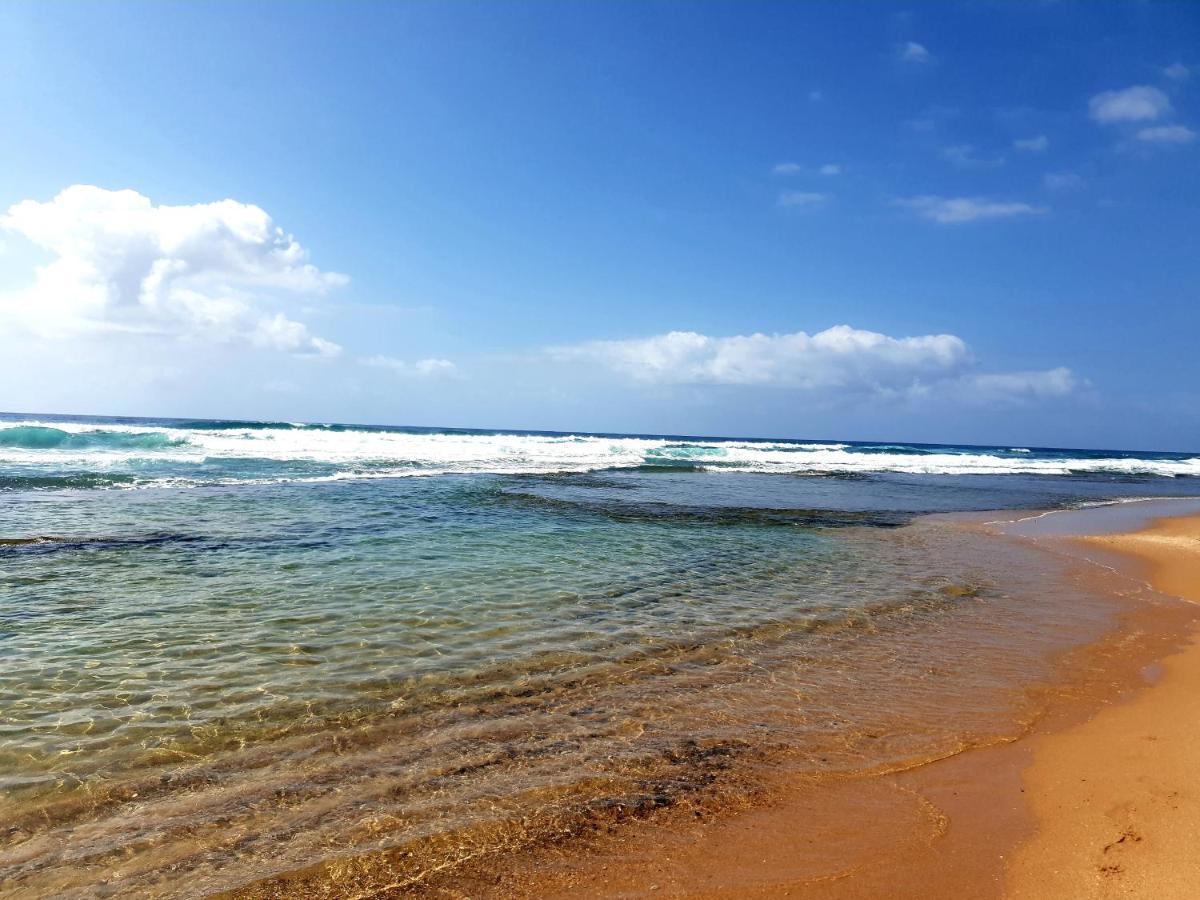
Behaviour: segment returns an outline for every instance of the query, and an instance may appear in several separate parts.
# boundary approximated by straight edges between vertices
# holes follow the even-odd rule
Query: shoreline
[[[1149,685],[1179,682],[1169,661],[1200,637],[1200,607],[1153,591],[1147,580],[1161,577],[1118,541],[1153,546],[1175,559],[1191,533],[1165,540],[1113,534],[1156,506],[1148,502],[1047,515],[973,513],[925,516],[902,530],[856,529],[845,562],[909,559],[930,575],[894,611],[900,618],[878,629],[868,617],[754,657],[786,664],[761,671],[776,692],[744,693],[739,722],[764,729],[773,709],[812,711],[818,742],[760,741],[737,732],[718,742],[692,731],[641,756],[624,795],[597,787],[593,804],[530,804],[470,828],[443,828],[423,838],[347,853],[357,842],[292,854],[293,864],[279,867],[266,852],[259,872],[212,887],[162,876],[159,895],[251,897],[690,897],[694,898],[1043,897],[1044,871],[1080,848],[1132,857],[1120,866],[1080,854],[1077,868],[1061,867],[1064,884],[1105,869],[1103,884],[1129,884],[1146,848],[1163,846],[1148,826],[1094,822],[1085,838],[1053,832],[1078,798],[1058,789],[1079,752],[1103,758],[1112,737],[1084,736],[1084,749],[1053,763],[1062,738],[1107,712],[1134,706]],[[108,827],[169,828],[181,803],[201,813],[230,794],[220,786],[184,791],[158,813],[150,780],[127,783],[115,813],[84,821],[83,839]],[[347,772],[374,776],[392,757],[390,739],[408,734],[381,726],[356,732],[355,743],[321,758],[337,794],[314,794],[318,815],[334,809]],[[159,861],[224,840],[220,827],[142,846],[108,869],[101,884],[142,888],[162,870]],[[65,890],[88,882],[86,867],[68,864],[36,873],[44,889],[56,877]],[[304,828],[295,803],[278,804],[278,825],[312,844],[321,831]],[[835,684],[810,674],[824,661],[846,676],[832,692],[806,694],[807,685]],[[256,784],[278,780],[270,767],[229,785],[253,798]],[[854,568],[832,570],[831,590],[854,581]],[[269,829],[248,813],[245,834],[269,837]],[[1097,528],[1045,527],[1082,515]],[[11,883],[15,896],[40,896],[35,883]],[[599,708],[624,696],[593,693],[583,698]],[[1049,764],[1049,787],[1027,780]],[[379,795],[359,807],[380,818]],[[306,784],[284,766],[278,778]],[[1198,500],[1170,508],[1200,512]],[[1059,888],[1053,896],[1095,896]],[[1186,525],[1200,535],[1200,515]]]
[[[1189,852],[1200,832],[1200,792],[1192,792],[1188,778],[1200,762],[1200,746],[1188,742],[1200,737],[1200,709],[1193,710],[1191,688],[1200,681],[1200,607],[1173,598],[1200,602],[1200,551],[1200,516],[1189,510],[1130,533],[1082,535],[1058,534],[1035,539],[1045,550],[1084,559],[1103,580],[1123,579],[1133,597],[1105,637],[1068,654],[1062,680],[1033,690],[1046,696],[1043,713],[1031,728],[1010,741],[973,748],[899,772],[834,779],[774,777],[767,801],[706,820],[678,821],[678,816],[634,823],[597,838],[537,852],[497,870],[465,871],[444,886],[430,884],[430,896],[448,896],[465,883],[471,896],[605,897],[662,896],[718,900],[737,898],[976,897],[1191,897],[1200,881],[1200,862]]]

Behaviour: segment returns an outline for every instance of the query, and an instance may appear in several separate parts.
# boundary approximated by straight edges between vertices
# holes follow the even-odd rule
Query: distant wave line
[[[689,439],[658,437],[414,429],[366,429],[267,423],[213,423],[198,429],[171,424],[87,422],[32,419],[0,423],[0,488],[11,490],[24,487],[85,486],[88,478],[96,479],[95,488],[301,482],[462,474],[543,475],[629,470],[648,472],[716,472],[843,476],[888,473],[907,475],[1111,475],[1125,477],[1200,477],[1200,457],[1181,454],[1047,450],[1023,448],[731,439]]]

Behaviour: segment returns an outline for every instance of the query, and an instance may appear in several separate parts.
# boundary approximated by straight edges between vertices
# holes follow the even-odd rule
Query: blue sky
[[[1200,449],[1200,155],[1200,6],[1187,3],[635,3],[177,4],[5,3],[0,12],[0,330],[0,409],[624,431]]]

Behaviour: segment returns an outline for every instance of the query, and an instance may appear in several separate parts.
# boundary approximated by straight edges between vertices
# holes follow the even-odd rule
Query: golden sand
[[[1061,732],[1036,738],[1032,762],[1024,775],[1030,805],[1038,825],[1035,836],[1020,847],[1009,869],[1007,895],[1013,898],[1094,897],[1194,898],[1200,895],[1200,640],[1195,640],[1181,652],[1164,659],[1157,683],[1128,702],[1106,708],[1088,721]],[[1143,567],[1151,583],[1162,592],[1200,602],[1200,516],[1162,520],[1138,534],[1087,538],[1089,543],[1135,558]]]

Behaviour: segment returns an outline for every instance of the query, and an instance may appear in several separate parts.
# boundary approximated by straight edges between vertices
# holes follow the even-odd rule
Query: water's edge
[[[767,754],[742,756],[722,748],[703,782],[676,796],[649,796],[629,806],[582,809],[576,821],[552,829],[514,833],[500,846],[473,844],[470,835],[458,836],[456,854],[428,870],[412,866],[417,847],[316,863],[219,895],[243,898],[295,896],[352,896],[408,894],[452,895],[465,888],[471,896],[578,896],[578,891],[598,890],[600,882],[615,896],[642,878],[637,872],[618,872],[630,845],[672,847],[694,841],[697,820],[706,828],[764,810],[795,807],[795,793],[812,798],[801,804],[807,815],[821,806],[847,829],[847,809],[834,805],[857,784],[881,783],[919,785],[923,791],[938,780],[939,765],[1024,766],[1021,754],[994,755],[1029,738],[1068,728],[1106,705],[1131,696],[1140,688],[1147,665],[1182,646],[1200,627],[1200,613],[1152,590],[1133,566],[1116,567],[1070,539],[1077,534],[1108,533],[1154,517],[1192,512],[1188,502],[1154,504],[1137,513],[1114,504],[1089,508],[1086,514],[1057,529],[1028,529],[1022,523],[1074,511],[930,516],[929,521],[989,534],[991,540],[1035,547],[1049,568],[1064,559],[1071,561],[1069,577],[1082,579],[1106,607],[1103,629],[1085,642],[1056,651],[1049,676],[1019,685],[1030,701],[1005,729],[976,742],[859,771],[807,772],[784,747]],[[977,859],[979,884],[997,882],[1004,853],[998,851],[994,859]],[[1022,820],[1024,830],[996,822],[995,848],[1003,838],[1009,847],[1028,834],[1029,822]],[[871,863],[850,855],[838,860],[847,875]],[[994,827],[983,823],[989,814],[970,809],[974,827]],[[806,818],[800,827],[819,834],[822,824]],[[860,825],[866,832],[875,824],[865,819]],[[675,833],[664,840],[658,832]]]

